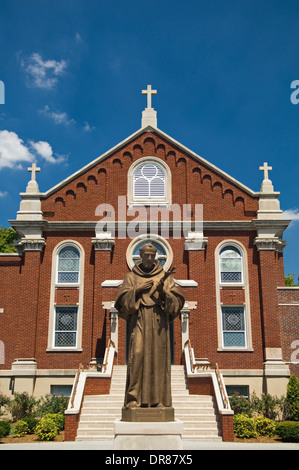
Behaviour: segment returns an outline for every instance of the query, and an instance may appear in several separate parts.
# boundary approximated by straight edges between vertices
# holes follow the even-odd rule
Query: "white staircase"
[[[184,366],[172,366],[171,370],[172,378],[172,396],[173,406],[175,410],[175,418],[183,421],[184,425],[183,439],[195,440],[221,440],[214,401],[213,397],[204,395],[189,395],[186,383],[185,371]],[[121,418],[121,410],[123,405],[124,399],[126,376],[126,366],[114,366],[112,376],[110,393],[107,395],[90,395],[84,397],[76,440],[78,441],[89,440],[111,440],[114,436],[114,421]]]

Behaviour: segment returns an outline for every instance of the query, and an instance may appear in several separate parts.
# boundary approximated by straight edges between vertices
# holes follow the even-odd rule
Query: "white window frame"
[[[48,338],[47,351],[60,351],[64,352],[68,350],[71,351],[82,351],[82,335],[83,313],[84,285],[84,276],[85,254],[84,250],[81,244],[77,241],[69,239],[70,240],[63,240],[54,247],[52,254],[52,264],[51,283],[50,296],[49,315]],[[56,316],[55,309],[55,294],[57,289],[68,287],[78,289],[79,293],[79,300],[77,305],[78,309],[77,314],[77,341],[76,348],[72,347],[52,347],[55,343],[54,330],[55,332],[55,320]],[[66,246],[74,246],[79,250],[80,256],[80,270],[79,283],[57,284],[58,254],[61,248]]]
[[[222,336],[222,340],[223,348],[226,350],[242,350],[247,349],[247,327],[246,314],[246,310],[245,305],[222,305],[221,308],[221,320]],[[243,310],[243,314],[244,330],[224,330],[223,319],[223,309],[225,309],[226,308],[242,308]],[[226,346],[225,344],[224,337],[224,333],[233,333],[236,332],[244,333],[244,345],[242,346]]]
[[[253,351],[251,320],[250,294],[249,285],[248,260],[246,247],[239,241],[234,239],[226,239],[219,243],[215,250],[215,276],[216,298],[217,331],[218,343],[217,351],[230,351],[234,350],[239,351]],[[225,347],[223,341],[222,313],[221,290],[227,287],[238,287],[243,289],[245,301],[244,300],[245,317],[246,343],[246,347]],[[221,283],[220,262],[220,251],[227,246],[235,246],[240,252],[242,257],[243,283],[236,282],[232,283]]]
[[[128,174],[128,204],[129,208],[131,208],[143,205],[148,206],[157,206],[170,207],[172,202],[171,193],[171,172],[167,164],[162,160],[156,157],[150,156],[147,157],[143,157],[134,162],[129,169]],[[145,164],[149,164],[151,163],[158,166],[163,170],[165,177],[165,181],[164,185],[165,191],[163,197],[143,197],[139,196],[137,198],[134,194],[134,176],[137,169],[141,166]]]
[[[54,329],[53,334],[53,343],[52,348],[56,350],[56,349],[63,350],[75,350],[77,349],[78,341],[78,305],[55,305],[54,312],[54,320],[53,325]],[[66,330],[66,332],[71,332],[76,333],[76,341],[74,346],[56,346],[55,343],[56,333],[59,332],[63,332],[63,330],[56,330],[56,326],[57,308],[76,308],[76,317],[77,315],[76,322],[76,330]]]
[[[225,243],[219,250],[218,254],[219,272],[219,281],[220,285],[226,286],[231,285],[231,286],[235,285],[242,286],[244,285],[244,262],[243,251],[238,244],[234,243]],[[237,249],[240,254],[241,264],[241,281],[223,281],[221,278],[222,271],[221,262],[221,252],[226,249],[230,249],[228,248],[233,247]]]

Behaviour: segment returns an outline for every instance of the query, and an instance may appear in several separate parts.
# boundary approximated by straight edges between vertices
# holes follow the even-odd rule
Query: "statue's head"
[[[152,267],[154,263],[157,251],[156,247],[150,243],[147,243],[141,247],[139,251],[140,251],[140,254],[142,261],[143,266],[148,269],[152,268]]]

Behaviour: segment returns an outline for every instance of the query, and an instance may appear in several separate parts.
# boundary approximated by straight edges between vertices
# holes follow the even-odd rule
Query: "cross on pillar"
[[[30,166],[28,169],[28,172],[31,172],[31,181],[36,181],[36,172],[40,172],[40,168],[35,165],[37,164],[33,163],[31,168]]]
[[[263,166],[259,167],[260,172],[261,171],[264,171],[264,180],[268,180],[269,179],[269,175],[268,172],[271,171],[272,171],[272,167],[270,165],[269,167],[267,162],[264,162]]]
[[[152,108],[151,103],[151,95],[155,95],[157,94],[157,90],[152,90],[151,85],[148,85],[146,90],[142,90],[142,94],[145,95],[147,95],[147,108]]]

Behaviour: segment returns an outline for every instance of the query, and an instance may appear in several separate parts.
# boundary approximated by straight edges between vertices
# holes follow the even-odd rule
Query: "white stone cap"
[[[177,419],[173,421],[163,422],[127,422],[119,420],[114,421],[114,431],[115,435],[126,434],[126,435],[130,434],[137,435],[137,434],[144,435],[174,435],[183,434],[183,422]]]

